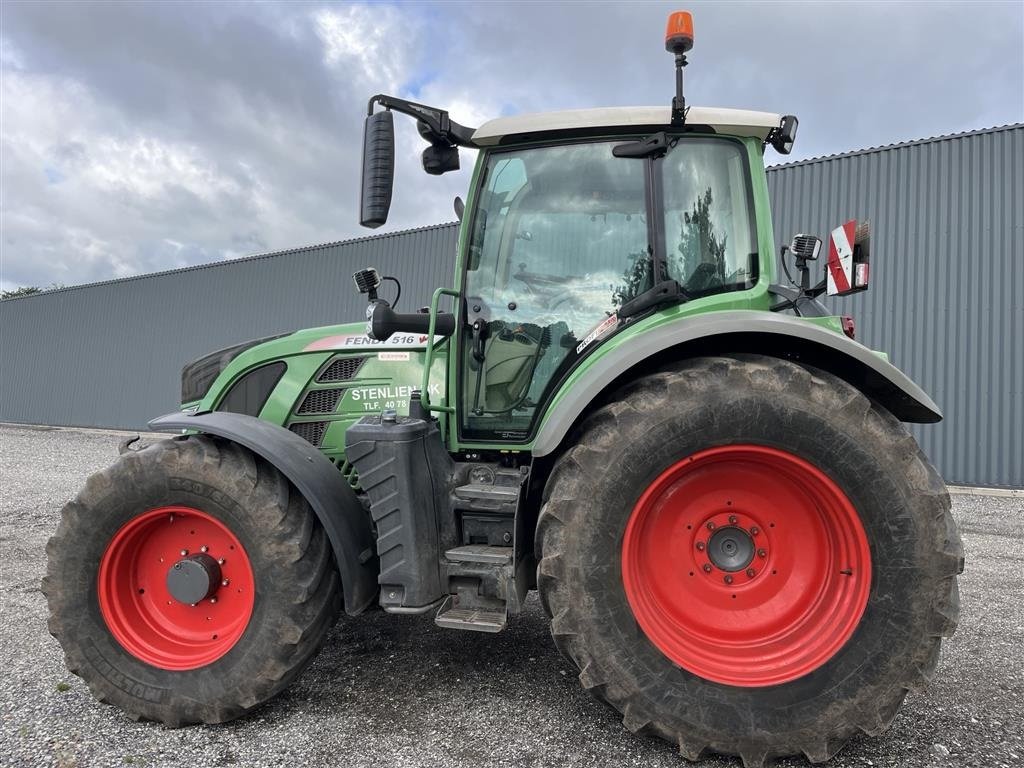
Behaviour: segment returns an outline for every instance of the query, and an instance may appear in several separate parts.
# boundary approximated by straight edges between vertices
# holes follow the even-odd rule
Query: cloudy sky
[[[454,119],[471,126],[502,114],[602,105],[667,104],[673,92],[672,60],[661,46],[666,14],[678,6],[694,12],[696,43],[687,72],[687,98],[693,104],[761,109],[799,115],[802,126],[793,159],[1024,120],[1024,2],[730,3],[431,3],[61,2],[4,0],[0,8],[2,80],[0,111],[0,287],[83,283],[366,234],[357,224],[360,137],[367,96],[383,91],[448,108]],[[452,220],[451,198],[465,191],[472,157],[463,150],[463,171],[436,178],[419,171],[420,143],[410,120],[400,125],[395,200],[387,230]]]

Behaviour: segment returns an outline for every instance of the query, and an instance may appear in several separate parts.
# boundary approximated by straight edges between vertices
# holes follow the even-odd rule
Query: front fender
[[[573,425],[593,401],[609,389],[623,382],[637,366],[653,363],[657,365],[692,356],[750,352],[787,358],[826,370],[844,379],[881,404],[903,422],[934,423],[943,419],[940,410],[924,391],[891,363],[855,341],[815,324],[794,317],[759,311],[739,310],[692,315],[645,330],[616,345],[614,336],[603,353],[569,377],[550,406],[535,439],[533,450],[535,456],[548,455],[556,450]]]
[[[367,514],[337,468],[314,446],[287,429],[251,416],[226,412],[212,412],[192,414],[176,412],[149,421],[149,428],[155,431],[193,430],[222,437],[247,448],[273,465],[294,485],[312,507],[330,540],[341,577],[346,612],[353,615],[360,613],[374,602],[378,590],[375,545]]]

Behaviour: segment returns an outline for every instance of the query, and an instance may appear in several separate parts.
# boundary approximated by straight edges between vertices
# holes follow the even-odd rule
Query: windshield
[[[653,232],[663,231],[665,270],[690,296],[751,287],[756,276],[755,236],[744,145],[729,139],[683,138],[659,162],[661,174],[663,210],[655,228],[648,220],[646,196],[648,160],[614,157],[611,149],[623,140],[530,148],[492,154],[488,159],[472,228],[465,286],[469,322],[477,331],[466,339],[462,364],[463,435],[469,438],[518,440],[526,438],[538,409],[576,359],[616,330],[616,313],[623,304],[652,286],[652,254],[657,246]]]

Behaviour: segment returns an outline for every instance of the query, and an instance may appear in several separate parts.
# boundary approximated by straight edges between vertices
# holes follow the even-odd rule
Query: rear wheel
[[[943,482],[896,419],[836,377],[773,358],[749,357],[696,359],[633,383],[591,418],[549,478],[538,528],[539,587],[557,645],[579,666],[582,684],[622,712],[625,725],[670,739],[691,760],[708,751],[739,755],[747,766],[759,766],[772,757],[802,753],[815,762],[828,759],[857,731],[876,735],[890,723],[907,691],[922,688],[935,668],[941,637],[954,631],[958,610],[956,575],[962,567],[962,551]]]
[[[63,647],[69,669],[84,678],[97,698],[115,704],[130,714],[174,725],[229,720],[267,700],[287,686],[311,660],[340,609],[339,582],[327,538],[307,503],[273,467],[237,445],[203,436],[164,440],[142,451],[126,453],[110,468],[92,476],[79,496],[65,507],[59,529],[48,545],[48,573],[42,585],[50,606],[50,630]]]

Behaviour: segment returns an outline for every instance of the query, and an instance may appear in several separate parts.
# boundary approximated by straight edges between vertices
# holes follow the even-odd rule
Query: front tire
[[[538,585],[557,646],[579,667],[582,684],[621,712],[628,729],[653,733],[677,744],[682,755],[694,761],[707,751],[739,756],[752,768],[774,757],[803,754],[814,763],[829,759],[857,731],[875,735],[888,727],[908,690],[921,690],[935,669],[941,637],[954,632],[958,613],[957,573],[962,569],[962,550],[943,482],[898,420],[838,378],[772,357],[698,358],[632,383],[585,423],[574,446],[561,457],[547,484],[537,532]]]
[[[90,477],[81,493],[64,508],[59,528],[47,546],[48,570],[42,586],[50,608],[49,629],[63,647],[68,668],[86,681],[96,698],[116,705],[135,718],[153,719],[174,727],[194,722],[217,723],[240,716],[282,691],[312,659],[340,609],[339,579],[327,537],[308,504],[274,467],[235,444],[205,435],[163,440],[143,450],[122,455],[113,466]]]

